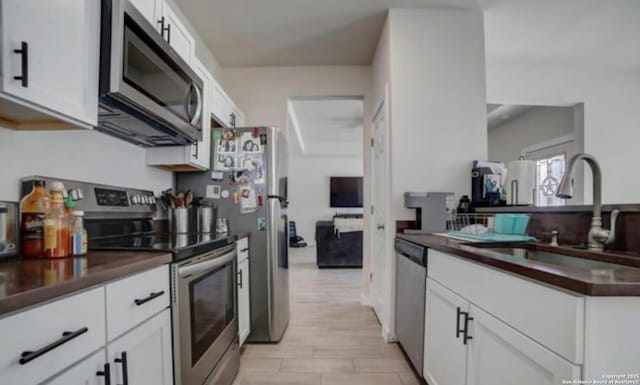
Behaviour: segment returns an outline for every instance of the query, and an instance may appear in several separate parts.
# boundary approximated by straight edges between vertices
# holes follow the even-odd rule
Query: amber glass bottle
[[[49,202],[49,196],[45,189],[45,182],[41,180],[35,180],[32,191],[21,200],[20,208],[21,210],[21,233],[22,237],[21,244],[21,254],[25,257],[38,257],[42,256],[43,250],[43,231],[45,211],[47,210]]]
[[[68,257],[70,254],[70,242],[69,219],[64,206],[64,185],[60,182],[53,182],[51,192],[51,203],[45,214],[44,225],[44,239],[43,254],[45,257],[54,258]]]

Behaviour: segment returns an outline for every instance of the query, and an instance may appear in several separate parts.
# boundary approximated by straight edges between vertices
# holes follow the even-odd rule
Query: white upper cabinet
[[[160,27],[161,10],[163,2],[162,0],[130,0],[133,5],[141,12],[150,23],[160,31],[159,25]]]
[[[246,121],[245,123],[245,118],[244,113],[240,110],[238,106],[234,105],[234,106],[231,118],[232,119],[233,127],[245,127]]]
[[[146,165],[163,167],[178,171],[199,171],[208,170],[210,166],[211,144],[211,122],[212,90],[213,78],[204,65],[195,57],[192,66],[197,75],[203,80],[203,87],[202,124],[202,141],[191,145],[147,148],[146,153]]]
[[[4,0],[1,5],[2,65],[2,97],[0,103],[0,117],[12,128],[56,128],[61,125],[51,123],[62,120],[75,126],[90,127],[97,125],[99,34],[99,1],[91,0]],[[9,104],[19,105],[14,107]]]
[[[212,113],[221,125],[225,127],[233,127],[231,115],[234,110],[234,105],[230,98],[220,84],[214,79],[213,87],[212,106]]]
[[[212,113],[216,119],[222,126],[227,128],[238,127],[245,127],[245,115],[228,95],[222,86],[214,79],[212,89],[213,87],[212,106]]]
[[[176,12],[166,3],[162,3],[162,15],[160,19],[160,26],[164,30],[160,32],[163,37],[171,46],[188,64],[192,64],[195,54],[195,42],[193,37],[185,25],[180,19]]]
[[[171,46],[187,63],[191,64],[195,56],[195,41],[185,24],[180,18],[175,10],[163,0],[130,0],[133,4],[157,30],[161,35]]]

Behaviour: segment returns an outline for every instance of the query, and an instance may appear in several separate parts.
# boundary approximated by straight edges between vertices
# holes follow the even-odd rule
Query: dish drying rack
[[[482,213],[484,214],[472,213],[458,213],[454,211],[448,213],[446,225],[448,232],[461,232],[475,235],[479,235],[493,233],[495,232],[495,214],[490,214]]]

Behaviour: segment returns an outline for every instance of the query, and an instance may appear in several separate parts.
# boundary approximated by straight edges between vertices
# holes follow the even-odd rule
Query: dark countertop
[[[154,268],[172,262],[172,254],[165,252],[90,251],[86,256],[55,259],[39,259],[13,258],[5,260],[0,260],[0,316],[79,291],[133,274]]]
[[[473,244],[458,240],[436,235],[417,235],[397,234],[398,238],[422,245],[426,247],[496,268],[541,282],[590,296],[640,296],[640,258],[631,256],[609,253],[601,253],[575,249],[568,247],[554,247],[538,243],[534,244],[527,244],[526,247],[548,252],[556,252],[577,257],[626,265],[618,269],[604,273],[600,270],[590,270],[552,264],[539,261],[518,258],[505,254],[487,250],[486,246],[496,248],[514,246],[507,244]]]
[[[230,234],[231,236],[235,236],[238,238],[235,240],[239,240],[245,238],[249,238],[250,234],[249,232],[231,232]]]
[[[475,207],[475,213],[583,213],[593,213],[593,205],[568,205],[566,206],[550,206],[546,207],[530,206],[513,206],[491,207]],[[633,212],[635,213],[640,212],[640,204],[605,204],[602,208],[603,213],[608,213],[616,209],[626,213]]]

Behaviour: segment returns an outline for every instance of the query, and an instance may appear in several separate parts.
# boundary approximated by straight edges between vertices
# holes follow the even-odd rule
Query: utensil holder
[[[168,215],[169,221],[169,229],[171,233],[189,233],[189,223],[190,213],[188,208],[171,208]]]

